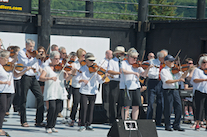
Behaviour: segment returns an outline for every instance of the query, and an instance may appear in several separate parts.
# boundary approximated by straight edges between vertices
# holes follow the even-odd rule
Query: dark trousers
[[[20,109],[20,101],[19,101],[21,97],[21,80],[14,80],[15,93],[14,97],[13,102],[14,111],[19,111]]]
[[[152,119],[153,115],[153,104],[155,100],[155,95],[156,97],[156,105],[157,103],[156,112],[156,116],[155,121],[156,119],[156,124],[160,124],[161,122],[162,115],[164,106],[163,103],[163,102],[162,81],[161,81],[154,79],[149,79],[148,82],[148,88],[147,86],[148,90],[148,104],[147,115],[147,119]]]
[[[112,123],[117,119],[115,118],[119,118],[121,116],[121,112],[120,97],[119,82],[120,81],[110,81],[109,84],[110,89],[109,96],[109,122]],[[116,104],[117,102],[117,106]]]
[[[182,111],[182,106],[181,99],[179,93],[179,91],[177,90],[173,90],[173,89],[171,90],[163,90],[164,100],[164,110],[165,124],[165,128],[170,128],[171,125],[170,120],[171,113],[173,108],[174,108],[175,118],[173,125],[174,128],[178,128],[180,127],[180,123]]]
[[[25,123],[26,121],[27,123],[26,114],[26,108],[27,94],[29,89],[31,90],[36,98],[37,105],[36,118],[36,123],[41,123],[43,120],[44,108],[44,104],[42,92],[40,88],[40,86],[38,82],[35,77],[36,76],[29,76],[23,75],[21,79],[21,99],[20,110],[20,114],[21,124]]]
[[[80,102],[81,94],[80,96],[79,88],[74,88],[72,87],[73,102],[72,110],[70,116],[71,119],[74,120],[75,120],[76,115],[78,107],[78,106]],[[79,114],[79,120],[80,118],[80,112]]]
[[[59,112],[61,112],[63,109],[63,100],[58,100],[59,99],[55,100],[49,100],[49,107],[47,117],[47,124],[46,128],[51,128],[55,127],[57,117]]]
[[[81,119],[81,126],[90,126],[93,120],[93,113],[96,97],[96,95],[89,95],[81,94],[81,112],[80,110],[81,115],[80,113]]]
[[[4,93],[0,93],[0,129],[2,129],[3,122],[5,115],[6,112],[11,99],[11,94]]]
[[[204,118],[207,119],[207,94],[205,93],[203,93],[197,90],[195,90],[195,98],[193,99],[195,99],[196,113],[195,111],[196,117],[195,115],[195,120],[199,120],[201,121],[203,120],[203,109],[205,109],[205,116]]]
[[[109,87],[109,83],[103,83],[102,86],[102,102],[103,106],[106,111],[106,114],[109,119],[109,91],[110,91]]]

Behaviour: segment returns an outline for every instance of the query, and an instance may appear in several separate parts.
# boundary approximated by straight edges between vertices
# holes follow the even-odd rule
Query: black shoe
[[[156,126],[161,127],[163,127],[163,124],[159,123],[161,124],[156,124]]]
[[[166,131],[174,131],[170,128],[165,128]]]
[[[36,123],[35,126],[38,127],[45,127],[46,125],[46,124],[42,122],[43,123]]]
[[[7,122],[6,118],[5,120],[4,118],[3,122]]]
[[[174,130],[181,131],[186,131],[184,129],[179,127],[180,128],[173,128]]]

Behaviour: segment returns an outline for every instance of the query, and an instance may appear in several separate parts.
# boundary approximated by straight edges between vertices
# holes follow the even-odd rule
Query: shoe
[[[191,113],[190,111],[189,116],[194,116],[192,112]]]
[[[159,123],[161,124],[156,124],[156,126],[161,127],[163,127],[163,124]]]
[[[58,130],[54,128],[52,128],[52,132],[58,133]]]
[[[37,127],[45,127],[46,125],[46,124],[42,122],[43,123],[39,123],[33,124]]]
[[[70,127],[74,127],[74,122],[76,121],[72,120],[69,124]]]
[[[170,128],[165,128],[166,131],[174,131]]]
[[[50,128],[46,128],[46,133],[52,133],[52,129]]]
[[[181,131],[185,131],[185,129],[179,127],[177,128],[173,128],[174,130]]]
[[[26,122],[20,125],[23,127],[29,127],[28,123]]]
[[[200,130],[200,126],[198,125],[196,125],[195,128],[196,131],[199,131]]]
[[[59,112],[57,117],[63,118],[63,115],[60,113]]]
[[[7,122],[6,118],[5,120],[4,118],[3,122]]]
[[[5,116],[9,116],[10,114],[11,113],[7,112],[6,111]]]
[[[85,126],[82,126],[77,130],[81,132],[85,130],[86,129]]]
[[[185,117],[189,117],[189,114],[187,110],[185,113]]]
[[[92,126],[88,126],[87,125],[86,130],[89,130],[94,131],[94,130]]]
[[[79,119],[78,126],[81,126],[81,121]]]

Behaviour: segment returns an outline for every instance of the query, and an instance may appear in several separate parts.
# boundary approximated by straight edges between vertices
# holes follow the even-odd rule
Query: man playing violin
[[[75,75],[72,79],[72,86],[71,84],[72,92],[73,100],[73,104],[71,112],[70,117],[72,120],[70,124],[69,124],[72,128],[74,125],[75,119],[78,108],[78,106],[80,102],[81,94],[80,96],[79,90],[81,86],[80,83],[79,83],[75,81],[76,77]],[[71,64],[72,68],[77,69],[75,70],[79,70],[84,64],[80,64],[84,61],[85,61],[85,57],[86,51],[84,49],[80,48],[79,48],[76,53],[76,54],[78,58],[78,60],[77,60],[73,63]],[[80,120],[80,111],[79,114],[79,126],[81,121]]]
[[[46,126],[44,125],[46,124],[42,123],[44,114],[44,105],[42,92],[39,84],[35,76],[37,74],[34,72],[35,71],[31,69],[25,73],[26,74],[22,76],[21,81],[21,98],[20,113],[21,125],[24,127],[29,127],[26,116],[26,107],[27,93],[29,89],[32,91],[35,96],[37,100],[37,109],[36,118],[36,122],[35,126]],[[38,63],[38,59],[42,57],[39,52],[34,58],[30,53],[31,52],[32,52],[35,46],[35,42],[31,39],[27,39],[26,42],[26,47],[22,50],[19,51],[18,58],[18,63],[20,63],[24,65],[25,66],[30,66],[35,67],[36,65],[34,64]]]
[[[176,74],[173,74],[172,71],[172,67],[174,67],[174,62],[175,58],[173,56],[169,55],[167,55],[164,59],[166,66],[162,69],[160,74],[162,82],[163,82],[162,87],[163,87],[164,103],[164,107],[165,125],[165,130],[170,131],[172,131],[171,126],[170,118],[172,110],[172,108],[174,108],[175,118],[173,125],[173,129],[176,130],[180,131],[184,131],[185,130],[180,127],[180,122],[181,118],[182,110],[181,98],[180,97],[178,88],[179,88],[178,82],[182,82],[186,81],[184,79],[187,73],[182,75],[182,73],[180,72]]]
[[[121,73],[120,72],[121,61],[123,60],[125,53],[125,48],[122,46],[117,46],[115,49],[114,53],[115,57],[109,61],[108,69],[108,73],[114,76],[112,79],[110,76],[109,88],[110,86],[109,99],[109,121],[111,125],[115,120],[117,118],[121,118],[121,113],[120,96],[120,92],[119,88],[120,76]],[[118,105],[115,104],[118,103]]]
[[[152,119],[153,115],[153,105],[156,95],[156,105],[157,103],[156,112],[156,116],[155,118],[157,127],[158,126],[164,126],[161,124],[161,120],[164,106],[163,105],[163,99],[162,86],[162,82],[160,80],[160,72],[163,67],[162,65],[164,64],[164,57],[167,56],[168,52],[167,50],[162,50],[157,53],[157,59],[153,59],[148,62],[154,66],[155,67],[150,68],[149,72],[148,73],[148,79],[149,79],[147,84],[148,100],[147,118],[148,119]]]

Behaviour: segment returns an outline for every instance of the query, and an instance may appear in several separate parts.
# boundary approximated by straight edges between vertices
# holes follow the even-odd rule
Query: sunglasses
[[[202,63],[204,64],[207,63],[207,62],[203,61]]]
[[[194,64],[192,63],[187,63],[190,64]]]
[[[135,60],[138,58],[136,57],[135,57],[129,56]]]
[[[66,53],[61,53],[64,54],[68,54]]]
[[[54,58],[55,60],[59,60],[61,58]]]

